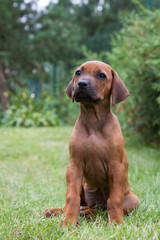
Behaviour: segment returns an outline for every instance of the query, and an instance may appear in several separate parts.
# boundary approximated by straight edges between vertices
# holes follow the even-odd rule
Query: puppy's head
[[[97,103],[105,99],[109,100],[111,95],[112,95],[112,105],[114,105],[126,99],[129,95],[129,93],[127,89],[122,81],[119,77],[117,73],[108,65],[102,62],[96,61],[89,61],[84,63],[79,67],[77,68],[74,74],[72,79],[68,85],[65,92],[66,92],[67,96],[71,98],[74,103],[74,99],[76,102],[87,103]]]

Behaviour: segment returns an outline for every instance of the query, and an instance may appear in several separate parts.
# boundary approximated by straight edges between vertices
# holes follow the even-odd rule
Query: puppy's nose
[[[79,86],[77,87],[87,87],[89,84],[90,83],[86,80],[80,80],[77,85]]]

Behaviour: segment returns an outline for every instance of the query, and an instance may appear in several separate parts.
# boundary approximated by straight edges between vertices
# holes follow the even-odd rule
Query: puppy
[[[63,226],[69,223],[76,225],[77,219],[79,213],[88,217],[93,214],[100,207],[107,211],[110,221],[114,221],[118,223],[124,222],[124,214],[134,210],[139,204],[139,199],[130,189],[128,179],[128,160],[126,152],[124,148],[124,140],[117,117],[112,113],[111,106],[111,97],[113,106],[118,103],[124,100],[129,96],[129,92],[115,70],[105,63],[97,61],[89,61],[84,63],[76,69],[72,79],[65,91],[68,97],[75,101],[80,103],[80,114],[76,122],[69,141],[69,147],[70,161],[67,168],[66,179],[67,184],[66,203],[64,207],[59,209],[52,208],[43,210],[46,216],[56,215],[62,212],[64,217]],[[79,206],[82,206],[81,211]]]

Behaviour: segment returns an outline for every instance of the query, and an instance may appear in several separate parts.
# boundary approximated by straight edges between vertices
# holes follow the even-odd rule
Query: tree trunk
[[[7,109],[8,107],[7,106],[9,102],[9,100],[7,96],[5,95],[8,93],[8,89],[5,77],[3,73],[3,69],[1,59],[0,60],[0,103],[2,107],[2,111],[8,110]]]

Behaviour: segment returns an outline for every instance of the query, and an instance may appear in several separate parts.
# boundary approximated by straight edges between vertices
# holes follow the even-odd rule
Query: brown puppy
[[[119,123],[117,117],[111,112],[111,95],[112,97],[112,106],[122,101],[128,97],[129,93],[125,86],[115,71],[108,65],[102,62],[96,61],[89,61],[78,67],[66,90],[67,96],[71,98],[73,102],[80,102],[80,114],[77,120],[69,141],[70,162],[67,168],[66,178],[67,184],[66,203],[63,209],[58,209],[52,208],[44,210],[46,216],[56,215],[62,211],[65,218],[63,225],[70,223],[76,225],[77,221],[77,217],[80,211],[80,206],[84,206],[81,210],[81,214],[88,215],[93,214],[95,210],[100,207],[107,211],[111,222],[113,221],[120,223],[124,221],[124,214],[135,209],[139,204],[138,197],[130,191],[128,180],[128,161],[126,152],[124,148],[124,141]]]

